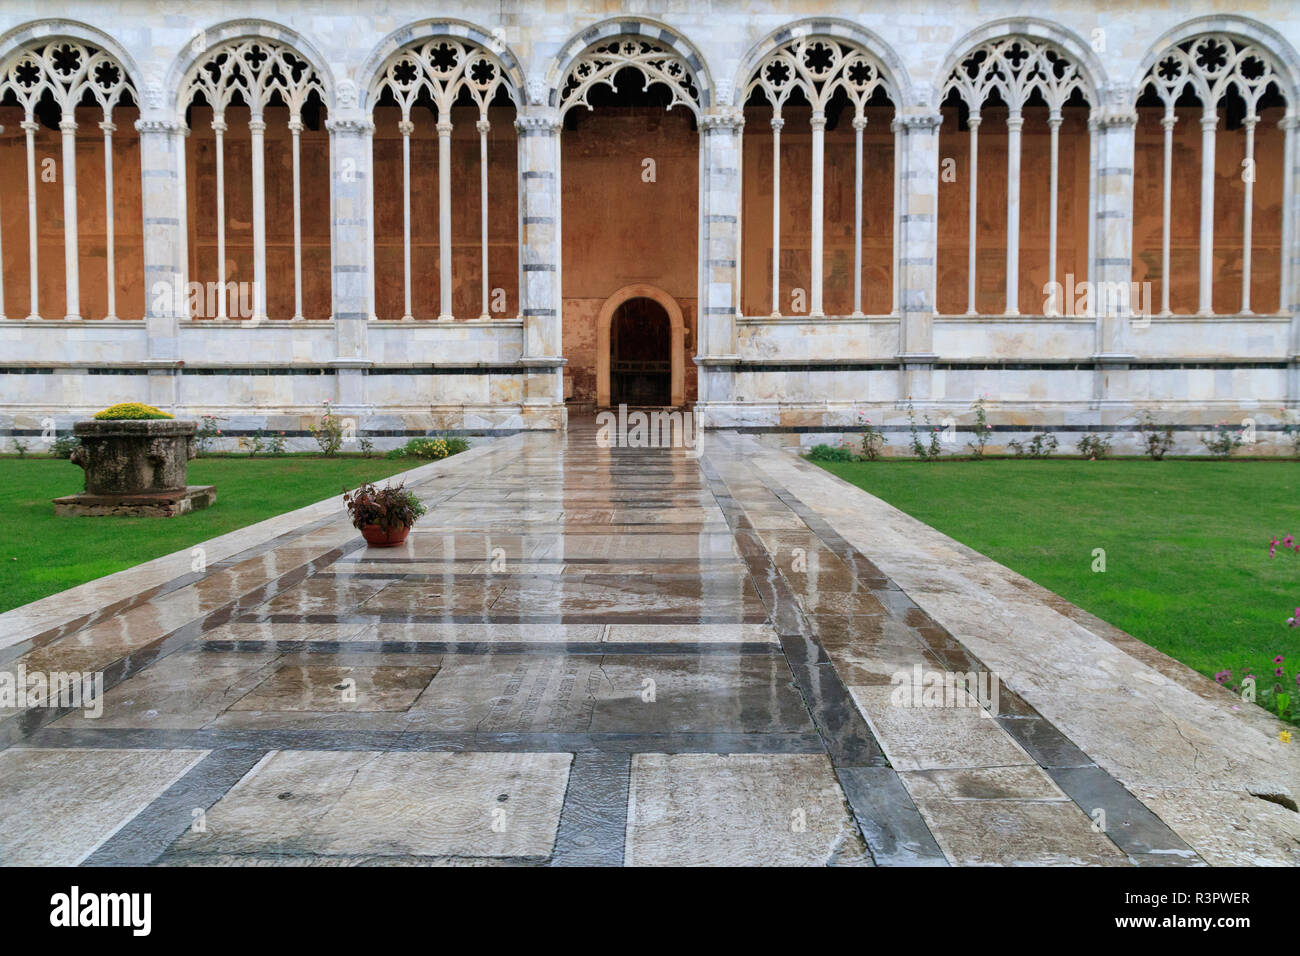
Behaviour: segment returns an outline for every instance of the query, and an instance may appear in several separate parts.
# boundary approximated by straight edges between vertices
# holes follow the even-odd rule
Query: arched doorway
[[[623,301],[612,317],[610,333],[610,387],[611,405],[626,404],[632,406],[665,406],[670,404],[671,353],[669,319],[663,307],[650,298],[634,298]]]
[[[661,289],[650,285],[639,284],[623,287],[604,301],[597,319],[596,389],[598,406],[620,405],[684,405],[684,317],[676,301]]]

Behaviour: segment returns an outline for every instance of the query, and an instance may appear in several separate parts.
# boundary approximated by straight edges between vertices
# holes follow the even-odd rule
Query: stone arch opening
[[[603,407],[619,404],[660,405],[684,405],[684,316],[676,300],[662,289],[645,283],[623,287],[605,300],[597,318],[596,369],[596,406]]]

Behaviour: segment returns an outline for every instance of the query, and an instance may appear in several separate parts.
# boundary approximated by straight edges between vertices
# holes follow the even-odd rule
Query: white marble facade
[[[146,295],[146,313],[90,322],[75,315],[77,275],[68,275],[69,316],[7,316],[0,323],[0,436],[35,435],[49,418],[61,426],[116,400],[145,400],[184,415],[226,415],[234,432],[265,427],[300,433],[326,400],[389,445],[426,430],[564,428],[558,119],[568,71],[595,45],[622,36],[649,38],[687,72],[700,139],[698,403],[708,425],[772,428],[807,442],[831,438],[866,410],[877,422],[900,424],[909,398],[920,415],[967,422],[972,400],[985,394],[1001,445],[1015,426],[1052,428],[1066,445],[1077,432],[1106,427],[1122,446],[1139,411],[1180,426],[1180,448],[1197,449],[1195,425],[1253,420],[1264,455],[1289,444],[1281,428],[1300,411],[1300,302],[1294,130],[1300,86],[1300,8],[1288,0],[1150,2],[976,0],[624,2],[462,2],[446,9],[406,0],[364,6],[342,0],[231,0],[218,6],[192,0],[67,0],[53,10],[30,0],[15,0],[0,9],[0,77],[25,53],[62,38],[100,52],[120,65],[140,107],[145,280],[150,289],[187,283],[184,90],[205,58],[251,39],[275,45],[309,66],[329,116],[331,182],[303,184],[304,196],[330,205],[332,315],[304,321],[215,322],[192,319],[180,298]],[[936,306],[940,104],[956,67],[977,48],[1014,38],[1063,58],[1091,108],[1090,261],[1098,281],[1128,284],[1132,275],[1135,99],[1154,64],[1202,34],[1226,37],[1262,56],[1286,108],[1280,309],[1275,313],[1130,316],[1126,308],[1055,317],[1010,295],[1003,315],[938,314]],[[764,58],[801,37],[830,37],[862,55],[887,87],[896,110],[895,309],[884,315],[820,315],[820,269],[814,270],[810,315],[743,315],[739,295],[741,102]],[[374,318],[370,112],[378,81],[396,53],[443,36],[487,53],[515,98],[519,139],[519,315],[510,319],[451,316],[450,321],[382,322]],[[24,202],[24,182],[3,182],[3,204]],[[26,235],[0,233],[0,250],[22,249]]]

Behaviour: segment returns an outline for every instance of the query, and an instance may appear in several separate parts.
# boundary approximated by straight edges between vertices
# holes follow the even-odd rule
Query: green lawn
[[[1300,659],[1300,631],[1284,624],[1300,602],[1300,556],[1290,550],[1268,558],[1268,540],[1290,533],[1300,538],[1300,462],[988,460],[943,462],[896,461],[822,464],[826,469],[1007,566],[1207,675],[1228,666],[1240,678],[1243,664],[1252,666],[1262,685],[1271,675],[1273,655],[1284,653],[1289,682]],[[1106,572],[1092,572],[1093,548],[1105,548]]]
[[[336,494],[340,496],[339,511],[344,514],[341,489],[421,465],[417,459],[285,457],[253,459],[229,457],[202,458],[189,463],[189,483],[216,485],[218,502],[211,508],[172,518],[55,517],[51,499],[83,490],[83,470],[65,459],[0,457],[0,519],[6,531],[0,539],[0,612]]]

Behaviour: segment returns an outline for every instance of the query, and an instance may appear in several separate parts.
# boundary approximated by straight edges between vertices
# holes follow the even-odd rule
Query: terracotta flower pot
[[[395,547],[404,542],[410,530],[410,525],[400,526],[389,531],[373,524],[361,526],[360,531],[370,547]]]

